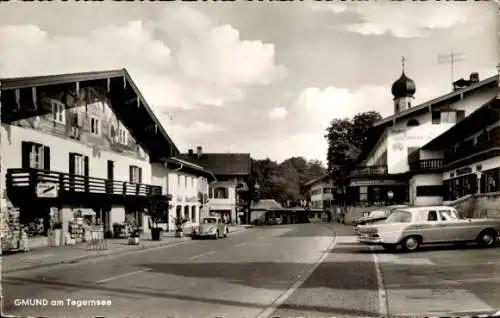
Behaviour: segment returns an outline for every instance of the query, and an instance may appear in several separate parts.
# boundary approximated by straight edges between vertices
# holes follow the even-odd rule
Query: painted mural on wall
[[[111,151],[120,153],[124,155],[146,159],[146,154],[109,106],[111,102],[105,91],[95,87],[80,88],[78,95],[75,89],[51,93],[40,90],[36,97],[36,110],[32,116],[12,122],[13,125],[40,130],[53,135],[76,140],[92,148],[95,157],[99,157],[101,151]]]

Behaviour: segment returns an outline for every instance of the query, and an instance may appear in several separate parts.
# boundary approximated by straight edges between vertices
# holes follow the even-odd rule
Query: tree
[[[343,179],[350,171],[354,166],[370,130],[374,123],[382,119],[382,117],[378,112],[372,111],[358,113],[351,119],[346,118],[342,119],[333,119],[326,131],[325,137],[328,143],[327,158],[328,171],[333,175],[335,179]]]
[[[260,197],[264,199],[273,199],[285,206],[289,201],[292,206],[300,204],[300,200],[306,199],[305,183],[311,180],[322,176],[326,173],[326,169],[321,162],[317,160],[313,161],[309,161],[301,157],[293,157],[283,161],[282,163],[278,163],[267,158],[263,160],[252,160],[252,174],[255,178],[256,182],[260,185]]]

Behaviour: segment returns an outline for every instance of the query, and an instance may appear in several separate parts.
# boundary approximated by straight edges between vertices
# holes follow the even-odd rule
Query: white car
[[[398,209],[391,213],[386,220],[380,223],[368,225],[361,225],[358,229],[358,242],[362,244],[371,245],[380,245],[389,250],[395,250],[400,244],[405,251],[414,251],[424,244],[437,244],[461,242],[476,242],[485,247],[490,247],[494,245],[500,232],[500,219],[468,219],[460,218],[458,213],[454,208],[446,206],[431,206],[427,207],[415,207]]]

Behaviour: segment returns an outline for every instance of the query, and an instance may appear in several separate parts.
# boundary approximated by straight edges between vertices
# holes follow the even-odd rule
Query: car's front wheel
[[[420,246],[420,241],[418,237],[414,236],[410,236],[406,238],[405,238],[402,243],[403,250],[407,252],[413,252],[417,250]]]
[[[225,230],[224,236],[226,239],[229,235],[229,231],[227,227]]]

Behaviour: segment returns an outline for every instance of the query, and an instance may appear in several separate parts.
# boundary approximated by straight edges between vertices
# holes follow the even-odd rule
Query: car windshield
[[[387,223],[410,223],[412,218],[412,214],[410,212],[402,210],[397,210],[392,213],[389,216],[386,220]]]
[[[216,219],[214,218],[204,218],[203,223],[206,224],[211,224],[216,223]]]
[[[379,210],[374,210],[376,211],[371,211],[369,215],[369,217],[385,216],[383,215],[385,215],[385,211]]]

